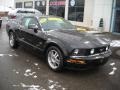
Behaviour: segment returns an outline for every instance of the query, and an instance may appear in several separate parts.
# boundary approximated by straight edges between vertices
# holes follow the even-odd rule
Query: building
[[[10,7],[13,8],[14,6],[14,0],[0,0],[0,11],[8,11],[9,6]]]
[[[8,7],[14,7],[14,0],[11,0],[9,3],[9,0],[1,0],[0,3],[0,17],[7,16],[8,11],[9,13],[10,8]]]
[[[50,15],[54,15],[64,17],[66,19],[70,20],[73,24],[81,26],[88,27],[96,29],[98,29],[100,25],[101,27],[100,23],[104,23],[103,24],[102,26],[104,31],[111,32],[120,33],[120,0],[15,0],[15,7],[18,8],[33,8],[37,9],[43,13],[43,14]],[[102,21],[102,22],[99,21],[103,20]]]

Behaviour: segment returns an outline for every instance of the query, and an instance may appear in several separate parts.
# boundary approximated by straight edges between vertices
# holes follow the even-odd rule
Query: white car
[[[9,11],[8,15],[8,19],[15,19],[20,17],[18,16],[29,14],[33,14],[37,16],[39,16],[43,14],[39,11],[35,9],[27,8],[19,8],[17,9],[13,9]]]

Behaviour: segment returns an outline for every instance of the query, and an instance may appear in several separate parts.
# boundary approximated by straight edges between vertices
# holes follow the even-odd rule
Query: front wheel
[[[18,48],[18,43],[15,36],[13,32],[10,32],[9,35],[9,43],[10,47],[16,49],[14,48]]]
[[[62,53],[59,48],[58,48],[54,46],[53,46],[49,48],[48,49],[46,54],[47,58],[46,57],[47,61],[47,62],[50,68],[54,71],[58,71],[62,70],[63,66],[63,57]]]

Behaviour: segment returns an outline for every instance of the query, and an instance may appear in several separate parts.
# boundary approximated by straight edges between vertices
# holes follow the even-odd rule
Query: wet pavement
[[[120,90],[120,84],[119,86],[120,80],[120,35],[109,35],[112,40],[111,46],[113,53],[109,60],[107,64],[98,69],[90,70],[79,71],[71,70],[62,70],[64,71],[60,73],[56,73],[50,70],[47,65],[44,59],[44,55],[42,55],[37,51],[25,45],[21,45],[18,49],[14,50],[9,47],[8,38],[8,37],[4,28],[4,25],[3,27],[0,31],[0,90]]]

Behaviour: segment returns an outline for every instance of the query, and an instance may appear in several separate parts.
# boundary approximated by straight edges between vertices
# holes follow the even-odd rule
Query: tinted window
[[[41,18],[40,21],[41,24],[45,31],[46,30],[53,30],[58,29],[67,30],[71,30],[75,29],[75,26],[74,26],[68,21],[61,18],[51,17],[49,18]]]
[[[30,18],[32,17],[28,18],[23,18],[22,23],[23,26],[27,29],[28,29],[28,26],[32,24],[34,24],[38,26],[38,23],[36,19],[34,18]]]

